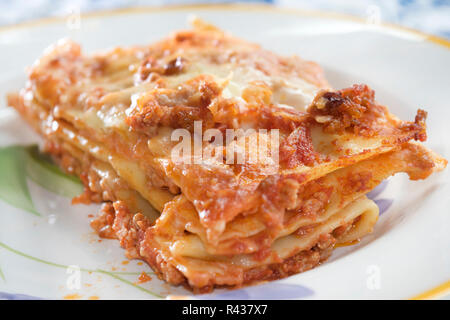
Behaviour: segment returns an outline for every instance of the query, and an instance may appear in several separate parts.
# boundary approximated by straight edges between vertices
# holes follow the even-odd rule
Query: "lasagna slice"
[[[423,179],[446,166],[447,161],[419,144],[426,139],[425,111],[419,110],[414,121],[401,121],[375,100],[373,91],[364,84],[340,90],[331,89],[317,64],[294,57],[281,57],[258,46],[235,38],[207,24],[196,20],[193,30],[180,32],[149,46],[114,49],[88,56],[82,54],[79,45],[69,41],[62,41],[49,48],[29,70],[29,79],[24,89],[8,97],[9,102],[45,140],[44,148],[66,172],[80,176],[86,191],[72,202],[104,202],[102,210],[91,225],[102,237],[117,238],[129,258],[144,259],[161,278],[174,285],[184,285],[198,292],[205,292],[217,286],[239,286],[257,281],[277,279],[313,268],[326,259],[337,244],[350,243],[371,232],[378,218],[378,206],[364,196],[382,181],[395,173],[406,172],[412,180]]]

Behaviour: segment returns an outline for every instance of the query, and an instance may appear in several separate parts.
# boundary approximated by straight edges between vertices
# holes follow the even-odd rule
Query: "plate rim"
[[[135,6],[123,8],[107,9],[101,9],[90,12],[80,13],[80,17],[86,19],[145,13],[168,12],[175,11],[198,10],[209,10],[215,11],[224,10],[231,11],[235,10],[242,11],[253,11],[283,14],[287,15],[316,17],[356,22],[360,24],[367,25],[366,19],[355,15],[323,10],[317,10],[298,8],[294,8],[287,6],[279,6],[271,4],[255,3],[226,3],[222,4],[210,3],[201,3],[197,4],[166,5],[142,6]],[[377,25],[393,30],[406,32],[416,36],[420,36],[426,41],[450,49],[450,41],[448,39],[394,23],[382,21]],[[63,22],[67,19],[67,15],[63,16],[56,16],[33,19],[18,23],[0,26],[0,33],[44,25],[59,23]]]

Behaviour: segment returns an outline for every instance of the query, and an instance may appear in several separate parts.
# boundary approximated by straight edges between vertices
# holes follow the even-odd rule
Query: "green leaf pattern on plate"
[[[27,177],[38,185],[54,193],[67,197],[72,198],[82,193],[83,189],[83,185],[78,178],[65,173],[51,161],[50,157],[40,153],[37,146],[11,146],[0,148],[0,199],[18,208],[22,209],[39,216],[41,215],[37,212],[33,203],[27,183]],[[108,271],[101,269],[91,269],[81,268],[80,270],[85,272],[105,274],[128,285],[132,286],[157,298],[163,298],[162,296],[125,279],[120,276],[127,275],[138,275],[141,273],[135,272],[118,272]],[[69,266],[55,263],[31,256],[8,246],[0,241],[0,247],[28,259],[54,267],[67,269]],[[0,267],[0,278],[5,281],[5,277]]]
[[[27,183],[27,178],[42,187],[54,193],[71,198],[80,194],[83,190],[83,186],[81,182],[78,178],[64,173],[59,167],[52,163],[49,157],[40,153],[37,146],[11,146],[0,149],[0,199],[14,206],[25,210],[36,215],[41,215],[36,210],[29,191]]]
[[[4,274],[2,271],[1,266],[0,269],[0,278],[4,281],[6,281]]]
[[[122,272],[108,271],[101,269],[94,269],[80,268],[81,271],[85,272],[105,274],[128,285],[132,286],[157,298],[164,298],[164,297],[145,288],[123,278],[121,275],[137,275],[141,274],[137,272],[136,273],[132,272]],[[66,269],[70,267],[69,266],[48,261],[32,256],[17,250],[1,242],[0,243],[0,248],[3,248],[13,253],[34,261],[58,268],[62,268]]]
[[[0,149],[0,199],[14,206],[25,210],[39,216],[40,215],[35,209],[27,184],[25,167],[26,167],[27,152],[25,147],[19,146],[12,146]]]
[[[80,180],[75,176],[64,173],[59,167],[52,163],[51,158],[39,152],[37,146],[33,146],[26,149],[27,154],[26,171],[27,176],[34,182],[44,188],[54,193],[71,198],[77,196],[83,192],[83,186]]]

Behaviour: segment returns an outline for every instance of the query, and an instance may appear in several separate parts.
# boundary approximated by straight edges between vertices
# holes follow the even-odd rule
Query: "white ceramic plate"
[[[78,24],[77,18],[48,20],[0,30],[0,147],[40,141],[6,104],[4,97],[7,92],[21,87],[25,80],[24,70],[37,58],[48,45],[64,37],[69,37],[81,43],[87,52],[109,47],[149,43],[165,36],[170,32],[187,27],[187,16],[194,14],[242,38],[259,43],[271,50],[284,55],[296,54],[322,64],[333,87],[340,88],[356,83],[366,83],[376,90],[378,99],[403,119],[412,119],[418,106],[428,110],[429,141],[425,144],[450,159],[449,91],[450,85],[450,52],[445,41],[407,30],[390,26],[367,24],[363,21],[332,15],[249,6],[241,7],[232,6],[210,7],[195,6],[164,9],[139,9],[82,17]],[[70,196],[80,187],[32,155],[29,149],[15,147],[0,151],[0,223],[0,298],[14,298],[149,299],[158,297],[191,295],[185,289],[168,286],[152,276],[150,268],[135,261],[127,261],[117,241],[99,239],[89,227],[89,216],[98,210],[97,206],[70,205]],[[313,270],[278,281],[234,291],[218,291],[204,298],[276,298],[280,299],[363,298],[391,298],[432,297],[445,293],[450,287],[450,196],[449,169],[424,181],[412,182],[402,175],[395,176],[371,194],[383,211],[374,232],[357,245],[336,249],[330,260]],[[152,277],[152,281],[136,284],[142,270]]]

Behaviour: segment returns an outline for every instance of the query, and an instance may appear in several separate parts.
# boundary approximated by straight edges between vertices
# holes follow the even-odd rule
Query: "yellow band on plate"
[[[449,293],[450,293],[450,281],[448,281],[436,287],[416,296],[410,299],[413,300],[421,300],[436,299],[444,296]]]

